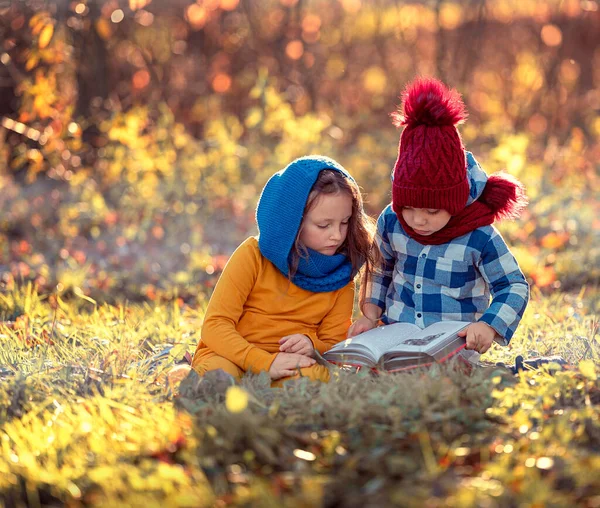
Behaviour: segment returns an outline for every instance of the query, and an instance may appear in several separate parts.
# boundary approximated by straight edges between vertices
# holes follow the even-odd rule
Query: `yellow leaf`
[[[249,398],[247,392],[243,388],[236,386],[232,386],[227,389],[226,396],[225,405],[229,412],[234,413],[239,413],[243,411],[247,407]]]
[[[263,115],[261,109],[254,107],[256,108],[251,108],[245,121],[245,125],[249,128],[252,128],[259,124],[262,119]]]
[[[600,136],[600,116],[593,121],[593,126],[596,133],[596,134]]]
[[[387,80],[385,72],[381,68],[376,66],[371,66],[363,75],[363,85],[366,90],[372,93],[376,94],[380,94],[384,92],[386,88],[387,84]]]
[[[153,0],[129,0],[129,6],[132,11],[135,11],[143,8],[151,2]]]
[[[593,360],[582,360],[579,364],[579,369],[582,375],[586,377],[591,380],[597,380],[597,375],[595,365]]]
[[[46,25],[42,30],[39,37],[38,41],[38,45],[40,49],[46,48],[50,42],[54,33],[54,29],[53,25]]]
[[[36,14],[29,20],[29,25],[32,29],[32,35],[38,35],[41,31],[44,26],[47,19],[47,13],[41,12]]]
[[[334,55],[330,57],[326,65],[326,71],[327,77],[333,80],[338,79],[344,74],[346,67],[344,60],[338,55]]]
[[[112,34],[112,32],[110,24],[106,19],[102,18],[96,22],[96,30],[100,37],[106,40],[109,39]]]
[[[73,291],[75,295],[97,306],[97,302],[90,297],[86,295],[85,294],[81,288],[77,287],[75,287]]]
[[[541,241],[541,245],[545,248],[552,249],[554,250],[563,247],[569,239],[569,234],[565,232],[561,233],[554,232],[550,232],[543,237]]]
[[[442,27],[447,30],[452,30],[459,26],[463,17],[463,8],[456,4],[443,4],[440,10],[439,18],[439,22]]]
[[[31,71],[37,65],[39,61],[39,57],[37,55],[33,55],[28,58],[26,62],[25,68],[27,71]]]
[[[169,351],[169,355],[172,357],[176,360],[182,359],[187,351],[188,345],[185,343],[181,343],[176,345]]]
[[[556,281],[556,272],[552,266],[548,266],[546,267],[542,267],[535,271],[530,274],[537,286],[541,287],[545,287],[551,284]]]

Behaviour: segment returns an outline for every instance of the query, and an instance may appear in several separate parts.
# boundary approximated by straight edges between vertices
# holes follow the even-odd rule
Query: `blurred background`
[[[298,156],[319,152],[337,159],[354,175],[365,192],[368,212],[375,218],[390,199],[390,172],[396,159],[399,134],[388,117],[397,108],[402,88],[417,75],[435,75],[462,93],[471,118],[460,128],[465,144],[489,173],[505,169],[526,183],[532,205],[521,220],[500,227],[532,285],[543,291],[575,291],[598,285],[600,278],[600,6],[596,0],[92,0],[82,1],[0,0],[0,290],[31,281],[40,291],[104,300],[177,299],[191,302],[208,294],[231,252],[246,237],[255,233],[254,210],[260,190],[269,176]]]

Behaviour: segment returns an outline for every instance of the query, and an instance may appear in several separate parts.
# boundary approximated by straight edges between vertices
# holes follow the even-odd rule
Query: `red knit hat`
[[[469,185],[467,177],[465,150],[456,126],[464,121],[467,116],[464,104],[459,93],[453,89],[449,89],[439,80],[432,78],[418,78],[407,86],[402,95],[402,104],[399,112],[392,114],[395,126],[406,125],[400,137],[398,156],[394,169],[392,192],[393,209],[398,213],[405,206],[420,208],[445,209],[452,215],[456,215],[466,206],[469,195]]]

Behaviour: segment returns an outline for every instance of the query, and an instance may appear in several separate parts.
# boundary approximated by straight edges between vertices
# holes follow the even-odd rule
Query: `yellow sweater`
[[[311,292],[297,287],[260,253],[257,238],[252,237],[244,241],[233,254],[225,267],[215,288],[207,309],[199,343],[195,355],[201,355],[208,350],[233,362],[245,371],[257,372],[269,369],[279,349],[279,339],[287,335],[298,333],[307,335],[311,339],[316,350],[322,353],[345,338],[350,325],[354,300],[354,281],[336,291],[320,293]]]

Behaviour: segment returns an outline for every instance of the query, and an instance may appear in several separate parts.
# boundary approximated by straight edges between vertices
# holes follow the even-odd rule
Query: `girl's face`
[[[348,194],[339,192],[335,194],[322,194],[316,198],[314,205],[305,215],[302,222],[299,240],[302,245],[325,255],[334,255],[346,239],[349,221],[352,214],[352,198]]]
[[[442,209],[431,209],[421,208],[403,207],[402,211],[402,215],[407,224],[419,235],[428,236],[440,230],[445,227],[451,218],[450,212]]]

